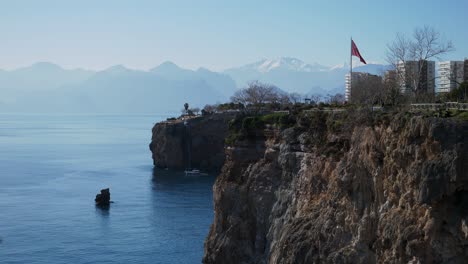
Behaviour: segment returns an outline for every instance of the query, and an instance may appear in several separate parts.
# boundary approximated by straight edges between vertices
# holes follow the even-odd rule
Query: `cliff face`
[[[237,141],[234,146],[226,149],[227,158],[221,174],[214,185],[215,217],[205,244],[204,263],[443,263],[468,263],[468,123],[447,119],[395,116],[386,121],[346,126],[329,116],[316,118],[309,124],[286,129],[267,129],[253,140]]]
[[[191,168],[197,168],[206,171],[219,171],[223,165],[225,157],[224,152],[224,143],[228,130],[228,121],[234,117],[230,114],[216,114],[208,116],[188,119],[186,124],[181,120],[157,123],[152,130],[152,140],[149,146],[152,153],[153,162],[155,166],[163,168],[180,169],[185,169],[189,167],[189,161],[191,164]]]

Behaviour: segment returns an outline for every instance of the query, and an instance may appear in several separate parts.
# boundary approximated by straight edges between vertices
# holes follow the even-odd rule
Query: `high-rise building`
[[[387,70],[384,75],[383,82],[386,83],[396,83],[397,77],[397,75],[396,70]]]
[[[345,75],[345,101],[348,102],[351,96],[351,82],[350,73],[349,73]],[[353,76],[355,75],[353,72]]]
[[[465,58],[464,63],[464,81],[467,82],[468,82],[468,58]]]
[[[438,68],[439,78],[439,83],[437,93],[444,93],[449,92],[457,88],[463,82],[465,77],[466,77],[464,73],[465,63],[464,61],[446,61],[442,62],[439,62]]]
[[[352,84],[354,84],[358,83],[359,81],[364,80],[382,82],[382,77],[380,76],[367,73],[363,72],[352,72],[352,83],[351,82],[349,73],[345,75],[345,101],[350,102],[352,98]]]
[[[435,93],[435,61],[420,60],[422,61],[413,61],[399,62],[397,66],[397,75],[401,93],[409,93],[416,90],[425,92],[426,93]]]

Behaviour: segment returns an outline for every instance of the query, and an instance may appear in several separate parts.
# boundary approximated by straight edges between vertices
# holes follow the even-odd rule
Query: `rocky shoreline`
[[[466,263],[468,259],[468,122],[447,118],[424,117],[405,113],[384,113],[364,118],[352,113],[316,113],[294,117],[294,121],[270,118],[241,120],[242,130],[235,132],[226,128],[226,137],[239,132],[223,149],[226,159],[213,188],[215,217],[205,244],[204,263]],[[169,133],[170,129],[164,128],[164,135],[178,135]],[[153,143],[159,139],[153,136]]]

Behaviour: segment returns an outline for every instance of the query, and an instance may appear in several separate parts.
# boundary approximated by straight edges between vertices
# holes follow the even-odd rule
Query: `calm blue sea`
[[[200,263],[203,255],[203,244],[213,217],[212,190],[214,176],[188,177],[178,171],[153,170],[151,155],[148,147],[151,137],[151,129],[154,123],[166,116],[150,115],[25,115],[0,114],[0,263]],[[95,195],[104,187],[110,187],[112,203],[108,211],[96,208],[94,204]]]

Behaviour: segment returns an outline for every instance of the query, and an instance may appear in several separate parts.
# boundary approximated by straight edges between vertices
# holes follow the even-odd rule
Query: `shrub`
[[[461,113],[457,116],[458,118],[464,120],[464,121],[468,121],[468,112],[464,111],[466,112]]]
[[[460,111],[458,112],[453,114],[453,116],[457,119],[464,121],[468,121],[468,111]]]
[[[225,138],[225,144],[229,146],[235,145],[233,144],[238,140],[242,138],[242,135],[240,133],[232,132]]]
[[[262,119],[261,117],[255,116],[253,117],[245,117],[242,122],[242,129],[245,130],[249,131],[251,130],[260,129],[264,128],[265,123]]]
[[[283,113],[274,113],[272,114],[268,114],[260,117],[260,120],[264,122],[266,124],[279,124],[280,119],[282,116],[286,116],[289,114]]]
[[[281,128],[288,128],[294,126],[296,123],[296,118],[292,115],[284,115],[279,117],[279,123]]]

